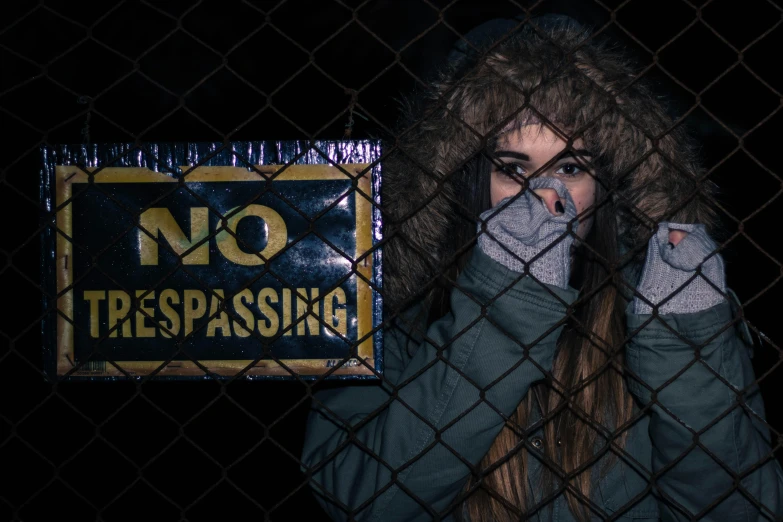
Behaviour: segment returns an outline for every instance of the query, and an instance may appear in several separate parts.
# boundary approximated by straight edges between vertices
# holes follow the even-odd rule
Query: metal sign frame
[[[381,298],[379,291],[382,271],[380,250],[374,247],[381,239],[379,200],[380,189],[379,146],[373,142],[241,142],[226,147],[221,144],[147,144],[141,147],[126,145],[63,146],[43,149],[42,199],[48,212],[45,217],[48,227],[43,239],[43,286],[53,290],[43,306],[48,312],[43,329],[47,373],[53,379],[123,379],[144,377],[190,379],[210,375],[220,378],[319,378],[373,378],[382,371]],[[196,359],[168,358],[164,360],[110,360],[98,349],[93,349],[90,360],[79,360],[74,342],[74,257],[72,198],[90,185],[165,183],[179,185],[212,183],[341,180],[351,179],[355,213],[355,247],[352,273],[356,281],[356,339],[351,339],[353,352],[347,351],[344,357],[288,359],[276,356],[253,359]],[[284,319],[282,329],[268,341],[270,346],[283,335],[289,335],[298,324]],[[124,320],[140,312],[134,305]],[[111,329],[115,336],[122,325],[118,322]],[[51,310],[56,301],[56,319],[52,320]],[[298,316],[293,319],[301,323],[310,319]],[[105,334],[96,341],[96,346],[107,339]]]

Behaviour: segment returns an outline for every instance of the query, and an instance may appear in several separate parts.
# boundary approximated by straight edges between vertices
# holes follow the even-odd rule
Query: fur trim
[[[451,266],[463,245],[453,245],[453,229],[459,220],[478,218],[466,215],[455,197],[469,180],[463,167],[488,147],[490,151],[501,134],[532,120],[539,120],[566,138],[581,138],[594,157],[598,178],[617,205],[621,246],[640,258],[659,221],[703,223],[711,230],[715,220],[708,196],[714,192],[714,186],[703,179],[694,148],[682,127],[674,127],[664,108],[637,79],[627,59],[608,46],[591,41],[589,32],[563,26],[536,32],[522,32],[475,58],[444,72],[432,85],[419,110],[411,111],[385,166],[383,200],[387,236],[384,290],[385,302],[394,308],[415,296],[422,297],[429,284]]]

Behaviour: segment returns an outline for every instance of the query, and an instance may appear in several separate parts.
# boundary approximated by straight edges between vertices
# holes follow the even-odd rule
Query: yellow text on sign
[[[198,289],[173,290],[168,288],[158,292],[147,290],[136,290],[137,310],[132,312],[132,296],[123,290],[89,290],[83,292],[83,299],[89,304],[90,316],[89,330],[91,337],[98,338],[110,329],[109,337],[141,338],[160,337],[168,338],[181,334],[189,337],[196,329],[195,321],[208,320],[206,328],[199,329],[199,334],[208,337],[248,337],[256,332],[263,337],[273,337],[281,333],[285,336],[347,335],[346,291],[339,287],[323,292],[318,288],[298,288],[293,294],[290,288],[275,289],[267,287],[255,293],[245,288],[226,300],[223,289],[215,289],[208,294]]]
[[[284,219],[274,210],[264,205],[252,204],[242,208],[236,207],[224,213],[228,217],[224,227],[222,219],[218,226],[215,237],[216,245],[224,257],[233,263],[246,266],[261,265],[287,245],[287,229]],[[205,207],[191,207],[189,238],[178,224],[169,209],[156,207],[145,210],[140,216],[139,247],[141,265],[157,265],[159,261],[158,238],[162,235],[176,255],[181,256],[183,265],[209,265],[209,247],[207,238],[209,234],[209,209]],[[248,217],[254,217],[263,220],[267,235],[267,244],[259,253],[248,253],[240,248],[236,235],[239,222]]]

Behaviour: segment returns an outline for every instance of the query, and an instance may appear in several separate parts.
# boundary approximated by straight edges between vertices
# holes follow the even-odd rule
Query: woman
[[[483,26],[467,37],[477,49],[457,54],[385,166],[384,209],[387,213],[385,363],[382,385],[347,385],[315,394],[303,456],[303,467],[326,510],[336,519],[377,520],[601,520],[613,517],[659,520],[773,520],[783,512],[783,473],[771,452],[762,403],[750,364],[747,328],[739,321],[725,286],[724,266],[713,239],[712,187],[704,180],[689,143],[615,52],[595,43],[572,21],[549,17],[498,42],[517,23],[503,20]]]

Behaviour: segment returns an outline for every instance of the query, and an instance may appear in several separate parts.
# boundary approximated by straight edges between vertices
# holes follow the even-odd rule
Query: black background
[[[0,21],[0,126],[3,130],[1,203],[3,231],[0,283],[4,299],[0,329],[0,520],[41,520],[72,515],[75,520],[203,520],[323,518],[298,464],[311,388],[302,382],[163,382],[53,383],[41,375],[40,207],[38,200],[41,144],[93,142],[337,139],[345,137],[353,88],[356,92],[352,138],[386,137],[399,114],[399,97],[422,86],[459,36],[486,19],[519,14],[521,8],[567,14],[610,35],[637,58],[648,79],[702,144],[703,161],[720,187],[729,283],[743,301],[748,320],[771,339],[754,356],[774,436],[783,428],[783,415],[775,400],[781,391],[778,347],[783,337],[780,315],[780,193],[781,77],[779,68],[782,33],[780,0],[690,2],[675,0],[509,2],[481,0],[258,1],[82,2],[4,2]]]

